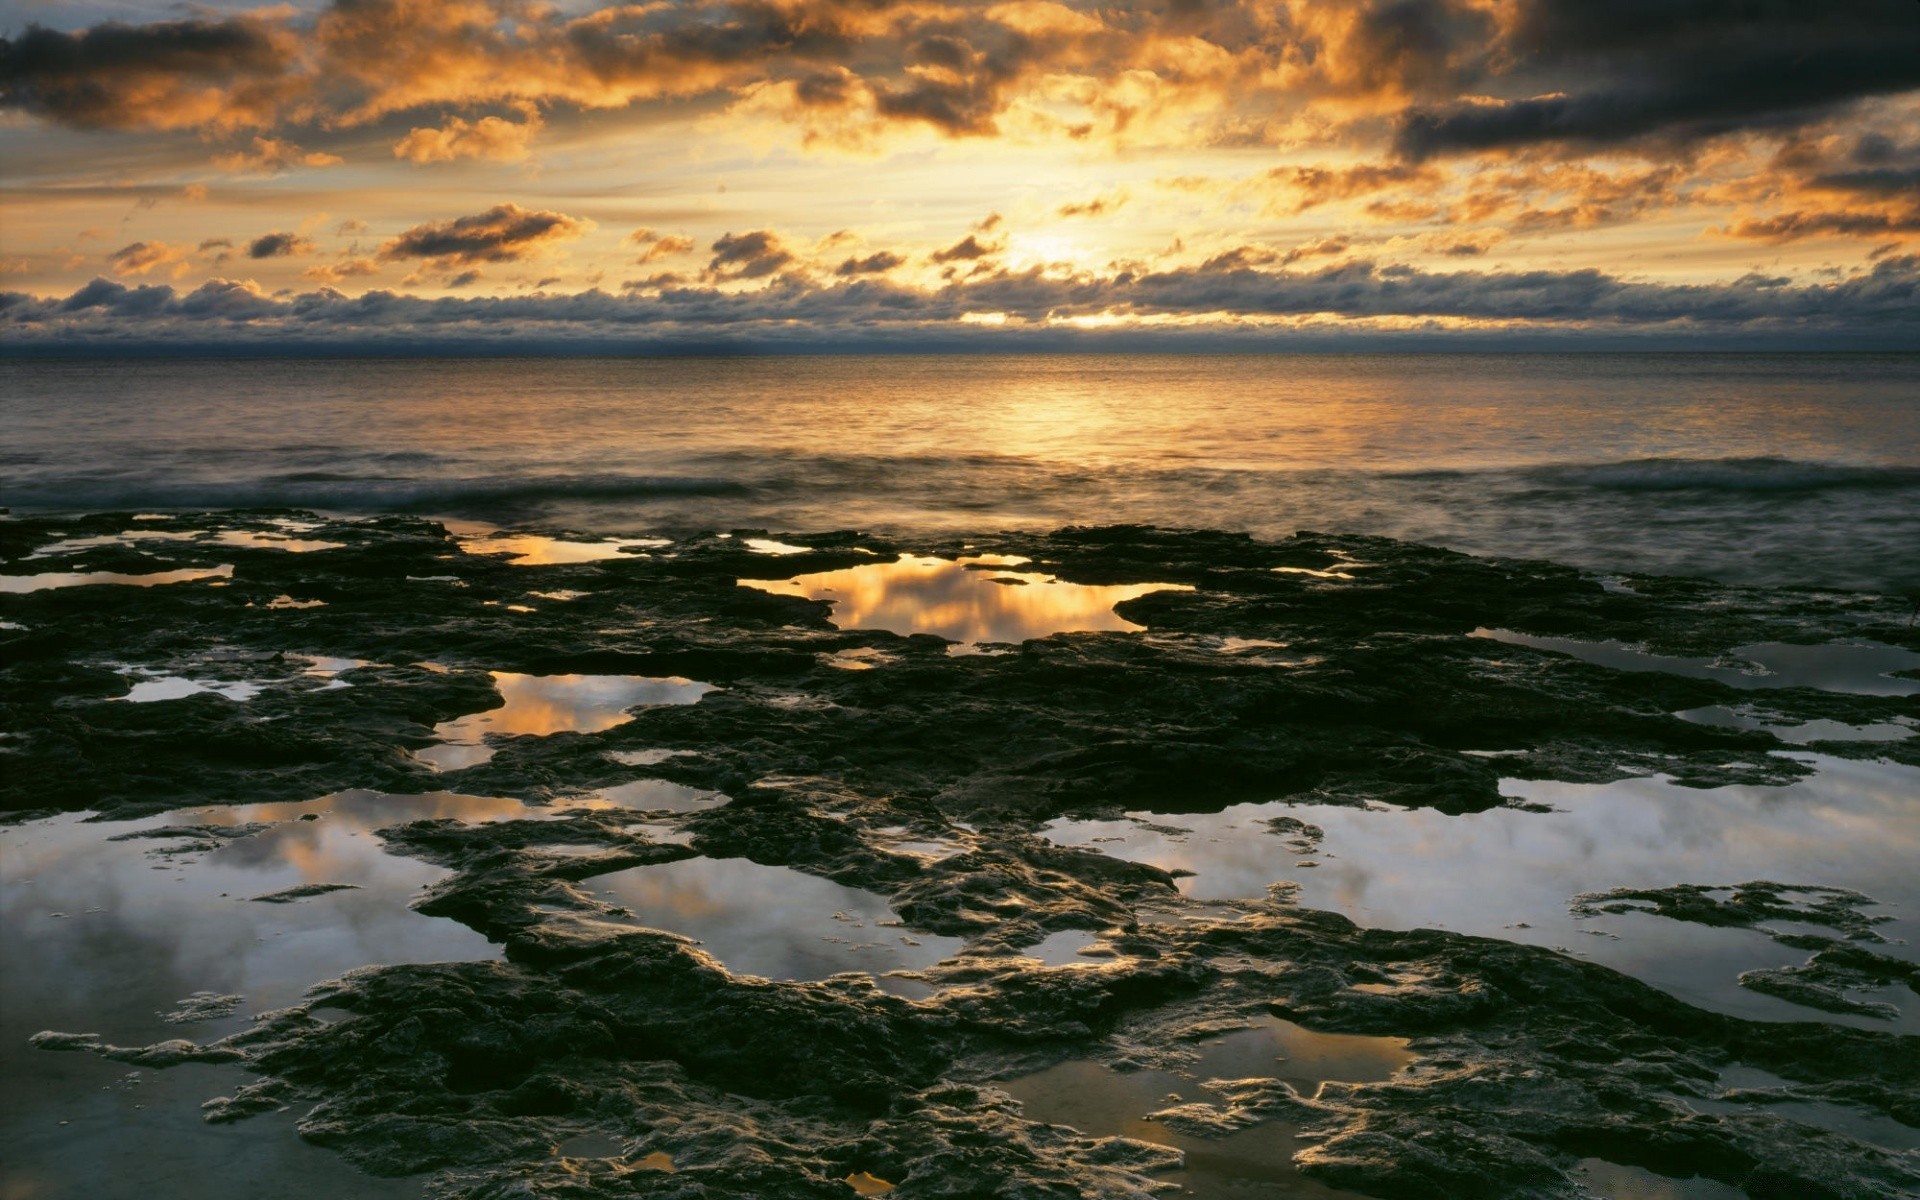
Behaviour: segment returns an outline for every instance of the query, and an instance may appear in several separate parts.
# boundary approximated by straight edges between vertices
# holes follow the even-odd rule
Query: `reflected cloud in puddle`
[[[1643,1168],[1612,1163],[1602,1159],[1592,1158],[1579,1161],[1574,1173],[1594,1195],[1616,1200],[1748,1200],[1747,1193],[1738,1188],[1702,1177],[1679,1179],[1659,1175]]]
[[[800,576],[785,580],[740,580],[743,585],[774,593],[834,602],[832,622],[838,629],[880,629],[903,635],[926,633],[965,645],[981,643],[1015,643],[1058,633],[1096,631],[1139,631],[1144,628],[1117,615],[1114,605],[1156,591],[1193,590],[1185,585],[1150,583],[1104,586],[1065,583],[1047,574],[1001,569],[1025,562],[1008,556],[976,556],[957,560],[902,555],[898,560]]]
[[[1760,643],[1736,647],[1725,657],[1742,661],[1749,666],[1725,665],[1725,661],[1654,654],[1634,646],[1614,641],[1595,642],[1521,634],[1506,629],[1474,629],[1473,636],[1560,653],[1615,670],[1660,672],[1713,680],[1741,690],[1799,687],[1864,695],[1899,696],[1920,694],[1920,679],[1895,678],[1891,673],[1920,669],[1920,653],[1878,643],[1809,645]]]
[[[640,779],[625,784],[599,789],[596,796],[611,802],[614,806],[639,810],[664,810],[676,812],[691,812],[713,807],[728,798],[719,792],[695,788],[662,779]]]
[[[189,568],[145,573],[97,572],[53,572],[25,575],[0,574],[0,593],[16,594],[70,587],[100,585],[118,585],[147,587],[189,582],[230,579],[234,569],[229,563],[208,568]]]
[[[443,772],[482,764],[492,759],[495,749],[484,742],[487,735],[542,736],[563,732],[595,733],[618,726],[631,719],[630,709],[644,706],[694,703],[714,686],[678,677],[591,675],[536,676],[506,672],[490,672],[503,705],[438,724],[433,733],[442,743],[413,752],[416,758]]]
[[[589,879],[585,885],[603,899],[629,908],[635,923],[692,937],[731,972],[777,980],[816,980],[848,971],[872,973],[882,988],[902,994],[925,994],[929,989],[912,981],[886,978],[884,972],[923,969],[959,953],[963,943],[955,938],[913,933],[891,922],[896,920],[883,897],[785,867],[767,866],[742,859],[695,858],[625,870]]]
[[[1808,956],[1750,929],[1705,927],[1631,912],[1577,920],[1567,909],[1574,894],[1616,888],[1767,879],[1850,888],[1874,897],[1894,920],[1878,928],[1895,943],[1874,950],[1910,960],[1920,959],[1907,918],[1920,900],[1920,769],[1799,754],[1819,767],[1815,775],[1788,786],[1695,789],[1648,777],[1598,785],[1508,780],[1502,789],[1517,800],[1550,806],[1550,813],[1507,808],[1455,817],[1428,810],[1374,810],[1267,803],[1235,805],[1217,813],[1056,822],[1045,831],[1052,840],[1197,874],[1179,881],[1182,892],[1198,900],[1259,899],[1274,882],[1292,881],[1303,907],[1338,911],[1365,927],[1443,929],[1561,948],[1634,976],[1700,1007],[1761,1020],[1817,1020],[1920,1033],[1920,1007],[1908,1001],[1896,1022],[1818,1012],[1737,985],[1740,971],[1802,963]],[[1317,849],[1269,831],[1268,820],[1293,817],[1325,832]]]
[[[1792,724],[1771,723],[1748,711],[1721,706],[1707,706],[1673,714],[1682,719],[1711,726],[1768,732],[1785,744],[1804,745],[1822,741],[1898,741],[1920,732],[1913,723],[1895,721],[1861,725],[1853,725],[1830,719],[1818,719]]]
[[[506,532],[485,523],[444,520],[440,523],[456,536],[461,550],[467,554],[488,556],[507,555],[512,566],[572,565],[639,556],[645,557],[644,551],[671,545],[668,539],[649,537],[590,540],[572,540],[530,533]]]
[[[264,689],[264,685],[242,681],[196,680],[179,676],[159,676],[135,681],[126,695],[116,698],[131,703],[147,703],[180,699],[199,694],[214,694],[236,703],[250,700]]]
[[[1122,1072],[1090,1061],[1071,1061],[996,1085],[1021,1102],[1027,1119],[1069,1126],[1091,1136],[1125,1136],[1179,1149],[1185,1156],[1184,1166],[1163,1176],[1184,1194],[1207,1200],[1261,1196],[1333,1198],[1349,1195],[1300,1177],[1292,1162],[1299,1125],[1281,1121],[1267,1122],[1214,1140],[1183,1134],[1147,1118],[1149,1114],[1184,1103],[1219,1102],[1221,1098],[1204,1084],[1210,1079],[1277,1078],[1312,1097],[1324,1082],[1364,1083],[1385,1080],[1413,1059],[1401,1039],[1315,1033],[1291,1022],[1267,1016],[1254,1027],[1198,1044],[1199,1058],[1187,1069]]]
[[[141,541],[194,541],[203,535],[201,531],[136,530],[116,534],[98,535],[62,539],[40,547],[26,557],[33,559],[52,557],[108,545],[125,546]]]
[[[129,1076],[125,1065],[29,1048],[26,1039],[43,1028],[98,1033],[109,1042],[137,1046],[184,1035],[202,1040],[244,1028],[253,1014],[293,1004],[315,983],[368,964],[495,959],[498,951],[464,925],[414,912],[407,904],[444,870],[384,852],[373,829],[430,816],[492,821],[538,813],[517,801],[437,793],[411,797],[355,790],[310,801],[171,812],[133,822],[93,823],[68,815],[0,828],[0,858],[7,864],[0,916],[0,1126],[13,1157],[8,1170],[47,1181],[50,1194],[80,1194],[99,1163],[138,1164],[138,1178],[164,1191],[215,1197],[252,1197],[254,1178],[275,1177],[276,1195],[418,1195],[419,1187],[365,1180],[322,1151],[308,1157],[284,1130],[252,1127],[218,1133],[201,1121],[200,1102],[245,1080],[213,1078],[214,1068],[144,1074],[136,1094],[117,1098],[102,1085]],[[197,991],[245,997],[237,1013],[181,1026],[164,1017]],[[256,1159],[297,1160],[312,1168],[315,1187],[305,1188],[306,1168],[274,1167],[274,1175],[231,1176],[231,1169]],[[350,885],[292,903],[260,904],[248,899],[317,884]]]
[[[226,530],[216,534],[210,539],[212,543],[235,548],[270,549],[296,553],[304,553],[343,548],[345,543],[313,539],[305,539],[283,535],[236,530]]]

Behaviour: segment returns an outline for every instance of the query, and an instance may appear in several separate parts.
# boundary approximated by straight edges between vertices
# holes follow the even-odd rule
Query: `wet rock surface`
[[[1378,539],[1306,534],[1276,544],[1211,532],[1112,528],[897,545],[854,534],[781,535],[777,557],[740,536],[606,547],[606,554],[481,553],[430,521],[231,513],[142,522],[130,514],[0,521],[0,571],[17,576],[232,571],[148,586],[101,584],[0,592],[0,805],[14,821],[79,810],[122,819],[185,807],[302,800],[347,789],[516,797],[537,809],[484,824],[448,815],[380,827],[386,850],[445,869],[414,905],[495,942],[503,961],[381,966],[348,974],[227,1037],[126,1047],[83,1031],[42,1033],[36,1044],[148,1067],[240,1061],[261,1080],[209,1105],[213,1121],[296,1108],[302,1135],[377,1175],[426,1173],[439,1196],[840,1196],[889,1184],[900,1197],[1142,1196],[1179,1179],[1179,1150],[1032,1121],[999,1083],[1070,1061],[1174,1072],[1201,1060],[1211,1039],[1276,1015],[1317,1033],[1406,1038],[1412,1061],[1388,1078],[1304,1088],[1276,1074],[1224,1080],[1155,1117],[1184,1136],[1220,1140],[1269,1125],[1297,1130],[1300,1178],[1373,1196],[1584,1196],[1578,1164],[1594,1160],[1719,1181],[1757,1195],[1896,1197],[1920,1191],[1920,1161],[1912,1152],[1783,1115],[1785,1103],[1834,1105],[1920,1128],[1920,1037],[1822,1022],[1820,1009],[1873,1016],[1886,986],[1914,988],[1912,964],[1887,952],[1866,898],[1819,882],[1620,890],[1576,903],[1768,933],[1813,960],[1741,981],[1808,1008],[1803,1022],[1756,1022],[1706,1010],[1556,950],[1433,929],[1376,930],[1289,901],[1296,859],[1324,850],[1312,813],[1270,820],[1274,887],[1264,896],[1200,904],[1167,868],[1047,839],[1048,821],[1209,812],[1251,799],[1476,813],[1511,805],[1501,779],[1595,782],[1657,773],[1687,788],[1784,783],[1814,769],[1771,732],[1677,716],[1752,698],[1716,678],[1610,667],[1475,631],[1634,644],[1661,655],[1711,657],[1758,643],[1920,645],[1904,597],[1769,591],[1637,576],[1626,591],[1553,564],[1482,559]],[[892,937],[956,939],[958,953],[904,973],[918,988],[896,995],[865,971],[778,980],[744,972],[603,888],[603,876],[698,858],[787,868],[885,899]],[[887,563],[899,555],[1022,558],[1021,572],[1089,586],[1168,584],[1117,605],[1137,631],[1078,632],[954,654],[942,637],[836,627],[832,603],[740,585]],[[484,736],[485,760],[441,771],[419,757],[446,724],[502,707],[499,677],[629,676],[710,684],[692,703],[643,704],[605,728],[567,715]],[[1920,712],[1913,696],[1782,686],[1764,701],[1778,723],[1908,726]],[[157,851],[207,852],[260,830],[208,822],[141,830]],[[1730,1068],[1770,1072],[1781,1103],[1703,1112]],[[136,671],[254,686],[125,704]],[[1920,739],[1816,742],[1822,755],[1920,766]],[[1063,932],[1087,935],[1069,962],[1023,953]],[[335,887],[324,881],[253,898],[322,905]],[[1047,583],[980,589],[1044,609]],[[123,539],[147,527],[220,532],[218,537]],[[599,1134],[605,1154],[555,1153]]]

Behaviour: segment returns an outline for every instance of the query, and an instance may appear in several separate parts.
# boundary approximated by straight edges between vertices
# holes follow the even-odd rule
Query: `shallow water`
[[[1117,615],[1114,605],[1156,591],[1192,589],[1183,585],[1147,583],[1105,586],[1072,584],[1043,573],[1017,570],[1026,560],[1005,556],[982,556],[950,560],[927,556],[902,555],[898,560],[781,579],[741,579],[742,584],[770,592],[832,601],[832,623],[839,629],[880,629],[903,635],[932,634],[966,647],[987,643],[1014,643],[1064,632],[1103,631],[1139,631],[1144,628]],[[840,664],[855,669],[873,665],[872,660],[851,659]]]
[[[996,1085],[1021,1102],[1028,1119],[1070,1126],[1088,1135],[1131,1137],[1182,1150],[1185,1165],[1163,1177],[1199,1200],[1268,1196],[1327,1198],[1349,1195],[1299,1176],[1292,1163],[1299,1127],[1284,1121],[1266,1122],[1218,1139],[1187,1136],[1148,1119],[1148,1114],[1189,1102],[1217,1103],[1220,1097],[1205,1084],[1211,1079],[1275,1078],[1285,1081],[1303,1095],[1313,1096],[1324,1082],[1364,1083],[1387,1079],[1414,1058],[1401,1039],[1317,1033],[1280,1018],[1265,1017],[1250,1028],[1197,1044],[1195,1060],[1177,1070],[1120,1071],[1089,1061],[1072,1061]]]
[[[440,723],[433,731],[441,744],[414,751],[416,758],[444,772],[486,763],[496,751],[484,741],[489,736],[545,736],[562,732],[596,733],[630,721],[630,710],[640,706],[694,703],[713,686],[677,677],[590,675],[537,676],[508,672],[490,672],[503,705]]]
[[[1476,629],[1473,636],[1565,654],[1615,670],[1660,672],[1714,680],[1731,687],[1748,690],[1799,687],[1876,696],[1920,695],[1920,679],[1894,677],[1895,672],[1920,670],[1920,653],[1878,643],[1833,643],[1818,645],[1763,643],[1735,647],[1716,660],[1654,654],[1620,642],[1596,642],[1524,634],[1498,629]]]
[[[130,573],[101,571],[95,572],[46,572],[31,574],[0,574],[0,593],[22,594],[30,592],[80,586],[113,585],[146,587],[226,579],[232,576],[233,568],[230,564],[210,568],[187,568]]]
[[[207,1126],[198,1104],[247,1081],[238,1069],[191,1064],[166,1071],[141,1070],[89,1056],[29,1048],[28,1037],[43,1029],[97,1033],[111,1043],[137,1046],[184,1036],[203,1041],[242,1029],[253,1015],[295,1004],[316,983],[368,964],[497,959],[497,949],[464,925],[415,913],[408,903],[444,870],[384,852],[372,829],[438,816],[485,822],[540,814],[518,801],[435,793],[410,797],[355,790],[306,802],[174,811],[132,822],[90,823],[69,815],[0,828],[0,1095],[0,1139],[9,1147],[7,1171],[11,1196],[123,1196],[137,1179],[144,1194],[177,1194],[249,1200],[262,1196],[418,1196],[419,1182],[369,1181],[330,1153],[308,1147],[290,1134],[291,1116],[270,1118],[270,1126]],[[164,1017],[196,992],[238,997],[231,1015],[184,1023]],[[259,901],[305,885],[343,885],[337,890],[284,902]]]
[[[1920,587],[1911,531],[1920,523],[1920,356],[1704,354],[1284,355],[938,356],[895,358],[0,362],[0,505],[65,510],[293,505],[345,512],[409,511],[549,526],[605,537],[721,529],[957,531],[1123,521],[1246,530],[1277,538],[1302,528],[1382,534],[1478,552],[1535,556],[1606,571],[1649,570],[1756,582]]]
[[[1891,942],[1877,952],[1920,960],[1920,873],[1920,769],[1808,755],[1818,773],[1789,786],[1694,789],[1651,778],[1596,785],[1509,780],[1502,790],[1517,801],[1551,806],[1550,813],[1508,807],[1454,817],[1431,810],[1367,809],[1264,803],[1236,805],[1215,813],[1053,823],[1045,832],[1052,840],[1196,874],[1178,881],[1182,892],[1198,900],[1259,899],[1274,882],[1296,882],[1301,906],[1338,911],[1365,927],[1436,928],[1555,947],[1624,972],[1696,1005],[1753,1019],[1826,1021],[1920,1034],[1920,1007],[1911,995],[1874,993],[1903,1010],[1894,1022],[1814,1011],[1737,985],[1741,970],[1801,963],[1808,957],[1753,930],[1688,924],[1635,912],[1576,919],[1567,909],[1575,894],[1624,887],[1664,887],[1675,883],[1730,884],[1759,880],[1853,888],[1879,902],[1866,911],[1894,918],[1876,929]],[[1325,831],[1319,848],[1301,852],[1265,824],[1274,817],[1296,817]]]
[[[629,907],[634,923],[690,936],[731,972],[779,980],[815,980],[848,971],[870,973],[884,989],[907,995],[924,995],[928,989],[912,981],[890,978],[887,972],[918,970],[955,955],[963,948],[960,939],[910,932],[900,926],[883,897],[785,867],[768,866],[741,859],[696,858],[630,869],[591,878],[582,885],[604,901]]]
[[[501,531],[488,524],[470,521],[448,521],[447,528],[458,536],[461,549],[468,554],[508,556],[513,566],[573,565],[645,555],[646,550],[668,544],[663,539],[647,538],[607,539],[590,541],[572,540],[530,533]]]

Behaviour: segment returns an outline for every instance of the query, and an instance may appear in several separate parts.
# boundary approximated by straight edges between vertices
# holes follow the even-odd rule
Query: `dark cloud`
[[[746,292],[671,280],[640,281],[624,296],[594,290],[577,294],[428,299],[375,290],[353,298],[329,290],[276,298],[243,281],[212,280],[189,292],[96,280],[66,297],[0,296],[0,324],[10,349],[135,339],[184,343],[242,336],[269,344],[349,343],[370,339],[464,339],[497,346],[521,339],[625,340],[641,330],[657,338],[770,337],[824,344],[847,338],[977,335],[958,320],[967,313],[1002,313],[1008,330],[1044,330],[1060,319],[1096,315],[1135,317],[1229,314],[1245,318],[1382,318],[1400,322],[1456,318],[1513,323],[1510,327],[1592,334],[1625,331],[1804,338],[1819,335],[1909,341],[1920,333],[1920,256],[1888,256],[1870,270],[1827,284],[1792,284],[1781,277],[1753,275],[1723,283],[1686,285],[1629,281],[1598,271],[1430,272],[1404,266],[1349,262],[1306,272],[1246,267],[1251,255],[1194,268],[1148,273],[1060,278],[1040,271],[997,272],[925,291],[864,277],[816,287],[789,275],[773,287]]]
[[[975,261],[986,258],[999,252],[1001,247],[983,242],[975,235],[970,234],[956,244],[934,252],[929,256],[932,262],[939,264],[968,261]]]
[[[863,258],[847,258],[834,269],[835,276],[846,277],[874,274],[882,274],[903,265],[906,260],[901,256],[890,252],[880,251]]]
[[[277,231],[260,236],[249,243],[247,253],[249,258],[256,259],[295,256],[311,253],[317,246],[310,240],[291,232]]]
[[[1826,173],[1816,176],[1807,182],[1815,189],[1907,198],[1920,205],[1920,166],[1884,167],[1862,170]]]
[[[414,226],[381,246],[381,257],[389,259],[417,258],[435,260],[444,265],[468,266],[482,263],[515,261],[586,233],[593,224],[555,211],[524,209],[514,203],[503,203],[479,214]]]
[[[289,42],[264,22],[238,17],[224,21],[186,20],[137,25],[111,22],[70,34],[31,24],[18,38],[0,38],[0,107],[19,109],[79,127],[111,128],[136,123],[165,127],[242,125],[272,109],[293,59]]]
[[[1762,218],[1741,220],[1724,231],[1732,237],[1781,242],[1824,236],[1857,237],[1884,237],[1891,234],[1920,233],[1920,210],[1899,214],[1845,211],[1795,211]]]
[[[1729,133],[1793,128],[1826,116],[1849,102],[1920,88],[1920,23],[1909,0],[1830,0],[1817,4],[1785,0],[1520,0],[1505,39],[1505,55],[1492,59],[1482,91],[1532,89],[1533,96],[1456,101],[1407,109],[1400,118],[1395,148],[1408,160],[1550,143],[1602,147],[1645,141],[1684,144]]]
[[[740,234],[726,234],[712,244],[713,255],[707,269],[717,276],[733,279],[753,279],[770,275],[793,262],[795,256],[785,248],[776,234],[769,230],[758,230]]]

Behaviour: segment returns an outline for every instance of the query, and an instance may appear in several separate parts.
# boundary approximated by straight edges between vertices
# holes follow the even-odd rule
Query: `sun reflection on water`
[[[1118,615],[1113,606],[1142,595],[1166,590],[1193,590],[1185,585],[1158,583],[1091,585],[1068,583],[1047,574],[1006,569],[1026,561],[1008,556],[985,555],[951,560],[935,557],[903,555],[897,560],[799,576],[784,580],[742,580],[742,584],[773,593],[833,601],[833,624],[840,629],[882,629],[902,635],[928,633],[962,644],[1018,642],[1065,632],[1108,631],[1138,632],[1145,628]]]

